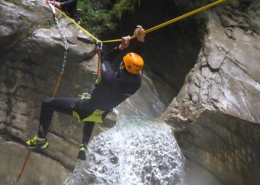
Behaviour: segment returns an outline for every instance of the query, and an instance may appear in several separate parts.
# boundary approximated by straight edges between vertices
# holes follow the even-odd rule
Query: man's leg
[[[83,132],[82,143],[79,150],[77,158],[81,160],[86,160],[86,146],[88,143],[90,139],[92,131],[93,131],[94,125],[96,123],[92,122],[86,122],[84,123]]]
[[[46,137],[48,130],[49,127],[51,123],[53,112],[55,111],[66,114],[71,115],[73,110],[73,108],[71,105],[79,100],[75,98],[61,98],[57,97],[59,98],[50,98],[46,99],[42,102],[40,118],[40,124],[38,132],[38,136],[37,136],[30,140],[26,142],[27,147],[32,149],[33,148],[46,148],[48,147],[48,143]]]
[[[85,122],[84,124],[83,131],[82,144],[87,145],[90,139],[92,131],[93,131],[94,126],[94,122]]]
[[[40,138],[45,138],[47,134],[48,130],[49,127],[51,123],[52,117],[54,111],[65,114],[70,115],[72,115],[73,109],[73,108],[71,105],[76,102],[80,101],[79,99],[75,98],[70,98],[58,97],[56,98],[51,98],[45,99],[42,103],[40,117],[40,123],[39,127],[38,136]]]

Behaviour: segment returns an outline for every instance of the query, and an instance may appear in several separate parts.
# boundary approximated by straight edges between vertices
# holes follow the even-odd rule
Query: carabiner
[[[98,39],[96,44],[98,49],[98,50],[102,50],[103,43],[99,40]],[[99,43],[100,43],[100,44],[99,45]]]

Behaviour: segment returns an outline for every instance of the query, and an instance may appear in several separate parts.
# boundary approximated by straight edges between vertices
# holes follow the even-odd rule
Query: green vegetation
[[[140,0],[115,0],[115,3],[108,9],[101,9],[95,10],[93,5],[91,1],[89,0],[78,0],[78,9],[80,9],[79,14],[80,12],[81,18],[81,26],[87,30],[92,34],[95,35],[99,35],[102,33],[107,33],[115,28],[116,24],[121,18],[122,14],[125,12],[133,12],[135,8],[136,5],[140,5]]]
[[[20,17],[18,17],[22,20],[27,21],[30,19],[28,17],[24,15],[19,13]]]
[[[51,19],[47,18],[45,22],[44,20],[43,24],[42,22],[43,28],[47,28],[48,29],[52,27],[54,23],[53,20],[54,19]]]

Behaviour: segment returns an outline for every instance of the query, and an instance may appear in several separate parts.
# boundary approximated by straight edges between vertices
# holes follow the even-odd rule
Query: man
[[[141,87],[141,72],[144,62],[141,56],[140,56],[145,35],[142,26],[137,26],[134,32],[134,34],[137,38],[133,52],[127,53],[123,58],[123,60],[120,64],[118,73],[115,73],[112,69],[111,60],[122,50],[128,48],[130,40],[130,36],[122,37],[122,41],[120,45],[109,52],[101,59],[101,80],[96,83],[94,88],[88,93],[84,93],[80,99],[74,98],[57,97],[45,99],[42,103],[40,118],[40,123],[38,135],[26,142],[26,146],[31,149],[36,148],[47,148],[49,144],[48,143],[46,137],[52,118],[53,112],[55,111],[77,117],[79,122],[84,122],[82,143],[77,158],[82,160],[86,160],[86,145],[88,144],[95,122],[99,123],[103,123],[103,120],[110,111],[136,92]]]
[[[76,23],[80,24],[80,16],[77,10],[77,0],[60,0],[60,2],[58,2],[54,0],[55,1],[49,1],[49,3],[56,7],[61,9],[66,12],[66,13],[70,18],[74,19]]]

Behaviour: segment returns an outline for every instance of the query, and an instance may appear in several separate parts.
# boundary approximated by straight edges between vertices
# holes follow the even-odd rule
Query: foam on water
[[[82,185],[86,184],[91,185],[103,185],[107,184],[120,185],[184,185],[184,175],[184,158],[174,137],[170,127],[167,124],[156,119],[147,118],[136,116],[119,116],[117,123],[113,128],[103,132],[97,136],[89,143],[86,162],[78,162],[73,172],[69,176],[63,184],[64,185]]]

